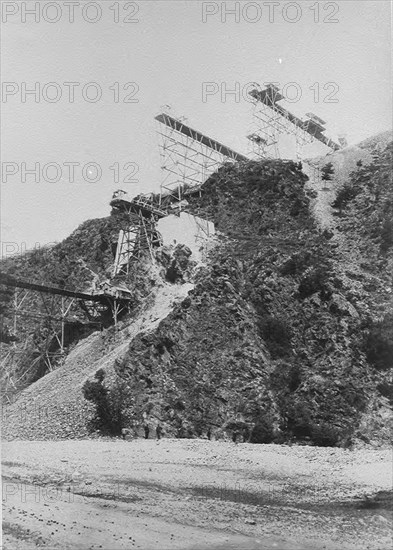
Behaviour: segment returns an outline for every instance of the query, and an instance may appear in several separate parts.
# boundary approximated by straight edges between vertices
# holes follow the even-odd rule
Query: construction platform
[[[123,212],[139,214],[145,217],[155,216],[158,219],[166,216],[168,214],[156,206],[153,202],[153,195],[138,195],[137,197],[131,198],[125,190],[116,190],[113,194],[110,204],[111,207]]]

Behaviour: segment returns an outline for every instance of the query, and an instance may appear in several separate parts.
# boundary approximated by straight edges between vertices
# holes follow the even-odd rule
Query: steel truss
[[[154,118],[159,122],[157,131],[160,141],[160,147],[161,165],[163,177],[161,185],[161,197],[169,195],[180,202],[183,198],[185,193],[197,191],[208,178],[213,173],[225,162],[236,162],[249,160],[246,156],[242,155],[209,137],[188,126],[182,119],[171,116],[164,112]]]

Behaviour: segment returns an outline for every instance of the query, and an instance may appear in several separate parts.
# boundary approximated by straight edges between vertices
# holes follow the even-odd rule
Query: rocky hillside
[[[374,156],[369,167],[359,166],[338,189],[334,211],[338,222],[335,230],[321,230],[310,211],[310,194],[301,165],[282,161],[266,161],[224,166],[203,185],[201,196],[189,197],[189,211],[214,222],[220,237],[206,264],[197,266],[185,247],[158,249],[154,263],[146,258],[126,284],[140,290],[132,314],[123,321],[116,335],[112,327],[88,337],[96,342],[93,353],[84,350],[82,341],[59,368],[24,390],[7,410],[5,437],[49,438],[54,437],[78,437],[101,430],[117,433],[126,426],[139,433],[146,422],[152,427],[160,423],[168,436],[191,437],[204,435],[229,436],[238,433],[254,442],[308,441],[321,445],[349,445],[357,440],[379,443],[390,439],[393,400],[391,283],[392,243],[389,226],[393,203],[390,168],[391,146]],[[111,261],[110,225],[119,221],[113,218],[91,221],[85,238],[95,238],[86,252],[78,232],[65,241],[70,252],[60,265],[78,279],[74,250],[95,270],[106,271]],[[45,398],[51,425],[21,422],[18,413],[22,403],[35,403]],[[56,382],[72,368],[73,376],[61,392],[74,396],[56,409]],[[5,270],[22,272],[36,260],[29,259],[9,260]],[[70,409],[79,411],[79,420],[70,426],[66,419]],[[83,368],[75,363],[76,354]],[[167,306],[160,309],[163,298]]]
[[[89,291],[92,287],[93,280],[104,281],[111,277],[119,230],[125,228],[126,220],[120,215],[112,215],[105,218],[86,221],[65,240],[54,246],[38,248],[28,252],[22,256],[11,257],[0,261],[0,271],[14,277],[77,291]],[[46,315],[47,311],[39,296],[31,292],[24,298],[23,311],[32,313],[18,319],[16,335],[13,329],[13,312],[12,308],[13,290],[0,284],[0,351],[4,361],[0,379],[7,392],[6,402],[11,399],[13,394],[39,379],[44,374],[61,363],[57,356],[59,344],[51,328],[60,336],[60,324],[53,319],[40,319],[37,314]],[[134,308],[138,306],[140,297],[148,293],[150,286],[149,278],[146,274],[149,270],[148,266],[132,266],[128,275],[114,279],[114,284],[121,283],[133,288]],[[65,341],[67,346],[74,346],[78,341],[97,329],[97,325],[88,326],[84,315],[76,303],[70,311],[68,317],[74,319],[73,323],[66,324]],[[49,367],[46,357],[48,352],[51,357],[51,366]],[[50,300],[61,300],[51,296]],[[10,384],[8,373],[12,380]]]

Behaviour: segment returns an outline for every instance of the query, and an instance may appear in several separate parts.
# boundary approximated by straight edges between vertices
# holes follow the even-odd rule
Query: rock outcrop
[[[305,441],[320,445],[350,445],[355,441],[387,442],[392,423],[393,387],[392,383],[391,292],[392,241],[386,230],[393,201],[388,166],[391,148],[375,155],[368,171],[352,174],[347,182],[356,186],[356,193],[338,215],[338,225],[327,232],[318,225],[310,210],[310,194],[301,165],[290,161],[264,161],[224,166],[204,183],[201,195],[187,197],[190,213],[215,223],[217,242],[201,265],[188,247],[181,243],[156,249],[154,262],[147,256],[125,281],[137,296],[132,313],[121,321],[115,344],[113,327],[101,333],[101,357],[93,359],[86,352],[78,380],[76,402],[86,405],[82,390],[86,380],[93,380],[98,367],[104,371],[101,382],[118,431],[125,427],[140,433],[144,423],[161,424],[167,436],[179,437],[231,437],[235,431],[254,442]],[[95,224],[100,227],[97,252],[90,248],[89,254],[105,272],[110,262],[109,242],[101,231],[116,221],[112,219]],[[45,398],[45,380],[59,376],[56,371],[45,376],[22,393],[12,406],[12,419],[26,396],[39,390],[40,398]],[[43,437],[43,430],[32,427],[27,434],[14,419],[5,429],[6,437]],[[103,419],[95,418],[89,401],[89,415],[71,436],[85,435],[87,428],[105,430]],[[79,277],[71,253],[66,262],[74,278]],[[69,437],[61,427],[52,437]],[[48,258],[58,259],[62,246]],[[73,249],[72,238],[67,240],[67,250]],[[17,268],[24,269],[24,263],[19,261]]]

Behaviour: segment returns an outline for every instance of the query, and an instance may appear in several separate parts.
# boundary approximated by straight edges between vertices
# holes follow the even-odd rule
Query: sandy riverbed
[[[2,443],[3,476],[3,541],[5,550],[41,548],[114,549],[136,548],[145,549],[284,549],[392,549],[392,453],[388,450],[351,450],[295,446],[238,444],[198,440],[143,440],[15,441]]]

